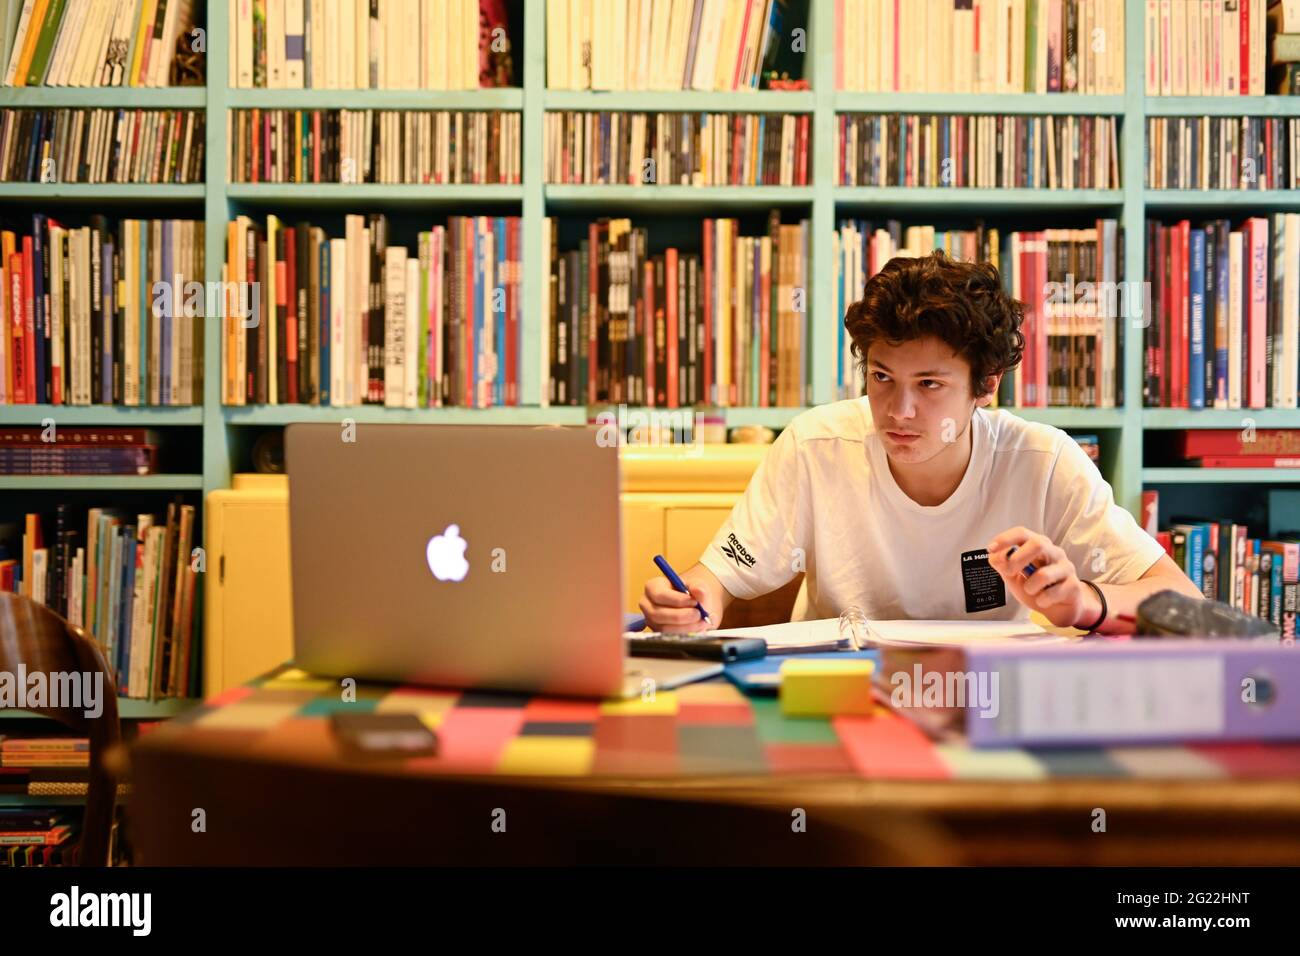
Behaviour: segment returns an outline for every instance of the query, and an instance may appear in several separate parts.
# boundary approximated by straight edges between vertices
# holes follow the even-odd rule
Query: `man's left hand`
[[[1101,611],[1094,593],[1079,580],[1075,567],[1062,549],[1045,536],[1021,527],[1015,527],[998,534],[988,545],[990,567],[997,571],[1016,598],[1029,609],[1038,611],[1054,625],[1060,627],[1076,627],[1094,620]],[[1025,575],[1025,567],[1032,563],[1035,569],[1032,574]]]

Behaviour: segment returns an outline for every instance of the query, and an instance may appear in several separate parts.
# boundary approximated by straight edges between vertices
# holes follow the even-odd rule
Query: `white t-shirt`
[[[890,470],[865,397],[819,406],[796,417],[776,440],[729,516],[700,560],[736,598],[753,598],[781,587],[802,570],[806,571],[807,605],[795,609],[795,619],[836,618],[846,606],[858,605],[870,619],[1025,619],[1029,615],[988,564],[985,546],[997,534],[1018,525],[1041,533],[1065,550],[1080,578],[1102,583],[1127,583],[1139,579],[1165,552],[1114,499],[1110,487],[1074,439],[1055,427],[1026,421],[1005,411],[977,409],[971,424],[972,454],[965,475],[953,495],[937,506],[921,506],[901,491]]]

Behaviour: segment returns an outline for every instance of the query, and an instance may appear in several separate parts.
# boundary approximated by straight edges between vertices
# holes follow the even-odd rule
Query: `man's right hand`
[[[673,633],[689,633],[714,629],[719,626],[724,607],[721,599],[691,579],[697,572],[698,566],[682,576],[683,582],[691,589],[689,595],[678,592],[664,576],[658,575],[647,580],[639,606],[649,627],[655,631]],[[703,607],[709,616],[708,620],[701,620],[699,610],[694,606],[697,602]]]

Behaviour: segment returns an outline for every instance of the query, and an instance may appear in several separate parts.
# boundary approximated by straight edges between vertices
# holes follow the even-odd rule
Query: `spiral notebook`
[[[871,645],[993,646],[1007,644],[1065,643],[1071,639],[1049,632],[1032,621],[934,620],[867,621],[867,636]],[[757,637],[767,641],[769,654],[812,653],[854,649],[846,633],[842,635],[838,617],[755,627],[721,629],[709,633],[716,636]]]

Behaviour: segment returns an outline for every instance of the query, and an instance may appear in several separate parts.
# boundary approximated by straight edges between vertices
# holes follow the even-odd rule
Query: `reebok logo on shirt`
[[[741,544],[734,533],[729,533],[726,544],[719,546],[722,553],[736,563],[737,567],[744,569],[753,567],[756,563],[755,559]]]

